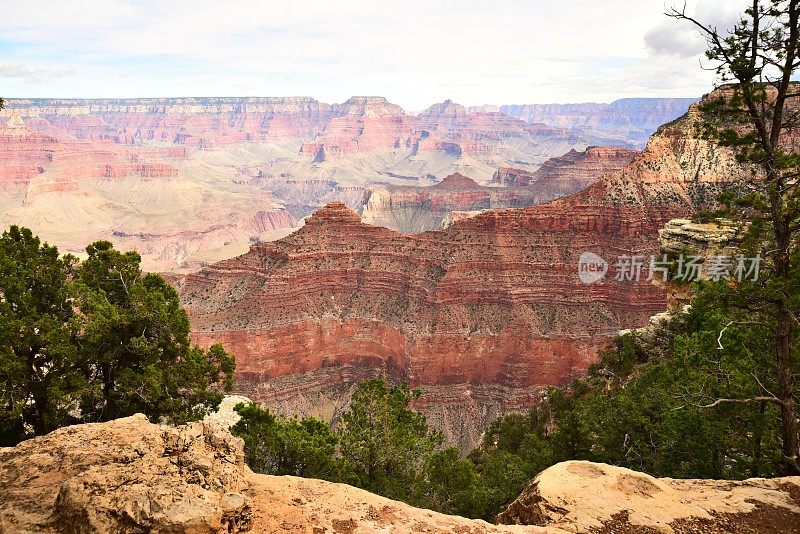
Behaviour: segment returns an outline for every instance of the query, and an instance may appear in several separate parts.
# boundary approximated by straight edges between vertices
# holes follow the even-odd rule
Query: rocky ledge
[[[471,533],[550,532],[544,528],[504,527],[418,509],[349,486],[316,480],[253,474],[243,463],[243,442],[213,422],[195,423],[176,428],[151,424],[142,414],[105,423],[71,426],[22,443],[13,448],[0,448],[0,533],[102,533],[129,534],[151,532],[183,534],[252,532],[267,533],[351,534],[384,532]]]
[[[253,520],[252,500],[244,493],[250,486],[244,462],[242,442],[213,423],[195,423],[176,428],[151,424],[144,415],[138,415],[105,423],[79,425],[63,428],[41,437],[26,441],[13,448],[0,448],[0,532],[18,533],[59,532],[81,533],[88,532],[241,532],[250,530]]]
[[[500,524],[540,525],[572,532],[632,533],[643,534],[673,533],[800,533],[800,477],[769,479],[751,479],[743,481],[658,479],[629,469],[583,461],[570,461],[558,464],[540,473],[525,490],[497,519]]]
[[[106,423],[67,427],[9,448],[0,448],[0,533],[139,533],[146,532],[193,533],[236,533],[240,532],[332,534],[385,533],[474,534],[509,533],[558,534],[585,532],[797,532],[800,524],[800,477],[769,480],[757,479],[740,482],[657,479],[625,469],[586,462],[567,462],[551,467],[537,476],[526,490],[498,519],[502,526],[418,509],[345,485],[309,479],[254,474],[243,464],[242,441],[212,422],[195,423],[176,428],[151,424],[142,414]]]
[[[716,254],[729,253],[735,250],[738,231],[738,226],[733,222],[720,219],[713,223],[696,223],[686,219],[674,219],[667,222],[663,229],[659,230],[659,245],[662,252],[675,254],[688,253],[706,257]]]

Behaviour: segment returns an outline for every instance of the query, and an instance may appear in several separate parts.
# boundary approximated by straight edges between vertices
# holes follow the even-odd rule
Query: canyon
[[[572,162],[583,173],[577,180],[562,177],[520,189],[492,179],[500,168],[533,175],[552,158],[582,152],[590,145],[617,145],[621,154],[636,145],[618,136],[615,125],[605,137],[549,117],[553,124],[520,119],[498,111],[473,111],[447,100],[414,115],[380,97],[354,97],[341,104],[327,104],[308,97],[271,98],[185,98],[93,100],[46,99],[8,99],[0,115],[0,225],[23,224],[63,250],[80,255],[86,243],[100,238],[112,241],[117,247],[141,252],[146,270],[189,273],[216,261],[247,252],[249,244],[281,238],[301,226],[305,217],[332,201],[342,201],[371,221],[405,233],[437,230],[455,220],[488,209],[530,206],[576,191],[599,176],[602,167]],[[443,179],[456,173],[474,180],[455,189]],[[673,118],[685,111],[672,105]]]
[[[538,170],[532,172],[511,167],[502,167],[494,173],[490,184],[498,183],[502,187],[489,187],[480,185],[470,178],[457,173],[448,176],[435,185],[426,187],[402,186],[373,186],[365,202],[359,211],[363,222],[385,227],[406,233],[415,233],[447,227],[454,221],[489,210],[527,207],[579,192],[608,172],[621,169],[636,157],[637,151],[614,147],[588,147],[580,152],[573,149],[563,156],[547,159]]]
[[[697,110],[691,109],[687,116],[658,130],[642,153],[623,169],[608,173],[579,193],[541,205],[515,209],[494,210],[454,220],[446,229],[409,235],[366,223],[344,203],[332,203],[312,215],[300,230],[275,242],[254,244],[246,254],[208,266],[197,273],[172,279],[192,320],[194,341],[206,345],[219,340],[237,356],[237,391],[278,411],[309,413],[335,421],[357,381],[373,376],[408,381],[423,392],[415,405],[463,451],[474,446],[487,424],[499,415],[535,404],[546,387],[564,385],[583,374],[599,353],[621,329],[647,325],[649,317],[667,308],[667,294],[644,277],[628,280],[614,272],[594,284],[582,283],[577,272],[582,252],[592,252],[614,265],[615,258],[658,254],[658,231],[667,221],[712,205],[720,191],[750,176],[729,151],[696,136]],[[464,176],[454,176],[445,185],[466,185]]]

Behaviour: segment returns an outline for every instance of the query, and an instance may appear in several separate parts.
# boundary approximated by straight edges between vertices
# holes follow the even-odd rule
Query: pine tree
[[[800,125],[800,108],[795,103],[800,97],[800,87],[792,81],[800,64],[800,0],[754,0],[735,27],[726,34],[687,15],[686,10],[672,9],[668,14],[677,19],[691,22],[708,38],[707,56],[714,64],[721,81],[727,83],[701,108],[705,121],[705,133],[723,145],[733,147],[740,162],[751,166],[755,174],[741,195],[731,198],[729,215],[740,219],[744,235],[743,252],[764,257],[759,279],[741,283],[719,284],[717,300],[731,319],[719,329],[721,350],[751,350],[752,346],[730,347],[739,341],[727,335],[735,329],[752,331],[742,336],[751,340],[760,329],[762,344],[756,349],[769,357],[769,368],[760,376],[752,376],[754,394],[719,397],[706,404],[710,409],[725,405],[758,405],[765,403],[777,406],[781,412],[780,427],[785,474],[800,475],[800,437],[798,433],[797,344],[800,327],[800,255],[798,251],[798,232],[800,228],[800,197],[798,193],[800,158],[794,132]]]

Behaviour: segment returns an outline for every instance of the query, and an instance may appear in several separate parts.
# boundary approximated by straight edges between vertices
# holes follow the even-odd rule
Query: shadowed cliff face
[[[488,212],[456,223],[446,230],[407,235],[362,223],[358,215],[342,204],[332,204],[315,214],[301,230],[275,243],[253,246],[248,254],[213,265],[176,283],[191,317],[195,340],[203,344],[221,340],[237,357],[240,392],[283,410],[318,407],[316,414],[335,418],[353,382],[378,374],[409,382],[425,391],[418,404],[451,440],[466,448],[474,444],[487,422],[500,413],[533,405],[542,387],[564,384],[583,373],[618,330],[645,325],[650,316],[665,309],[667,297],[647,280],[619,282],[610,277],[599,283],[583,284],[578,277],[578,259],[587,250],[613,261],[619,256],[656,254],[658,230],[670,218],[683,216],[712,199],[725,184],[746,175],[728,153],[690,135],[691,116],[657,134],[644,152],[622,171],[606,176],[583,192],[542,206]]]

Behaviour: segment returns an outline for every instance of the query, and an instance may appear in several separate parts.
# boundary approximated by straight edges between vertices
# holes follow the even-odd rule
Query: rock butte
[[[363,204],[349,204],[360,210],[362,222],[385,227],[406,233],[416,233],[448,227],[453,221],[489,210],[529,207],[580,191],[608,172],[621,169],[633,159],[637,152],[630,149],[589,147],[586,151],[580,152],[573,150],[563,156],[547,160],[540,169],[532,173],[524,170],[505,167],[496,172],[492,182],[500,182],[504,187],[486,187],[459,173],[454,173],[435,185],[427,187],[411,186],[374,186],[370,188]],[[511,176],[525,175],[525,180],[507,179]]]
[[[588,147],[585,151],[579,152],[573,149],[562,156],[553,158],[547,161],[536,171],[532,173],[523,169],[507,168],[501,168],[493,175],[492,182],[510,186],[533,186],[549,192],[553,197],[568,195],[582,190],[600,176],[622,168],[633,160],[637,152],[629,149],[614,147]]]
[[[243,463],[243,442],[214,423],[195,423],[176,428],[150,424],[142,414],[105,423],[69,426],[10,448],[0,448],[0,532],[17,534],[67,532],[111,532],[123,534],[145,532],[206,533],[380,533],[482,534],[503,533],[560,534],[583,532],[599,527],[608,532],[666,533],[675,532],[731,532],[723,527],[736,526],[742,532],[794,532],[800,519],[800,477],[742,482],[656,479],[630,470],[586,462],[566,462],[544,470],[498,520],[518,525],[494,525],[419,509],[345,485],[316,480],[253,474]]]
[[[346,402],[354,383],[369,376],[384,375],[393,380],[407,380],[424,391],[416,405],[464,451],[475,444],[486,425],[499,414],[536,404],[542,387],[562,385],[581,375],[620,329],[646,325],[650,316],[665,309],[667,296],[643,277],[638,283],[612,280],[586,285],[577,276],[578,257],[588,250],[612,261],[622,255],[657,253],[658,230],[668,221],[712,201],[725,185],[748,175],[728,152],[692,136],[695,113],[657,132],[643,153],[622,171],[611,173],[578,194],[540,206],[487,212],[455,223],[446,230],[409,235],[366,224],[344,204],[332,204],[313,215],[302,229],[274,243],[254,245],[249,252],[174,281],[192,320],[194,340],[204,345],[220,340],[238,357],[237,384],[241,393],[280,410],[312,413],[334,419]]]

